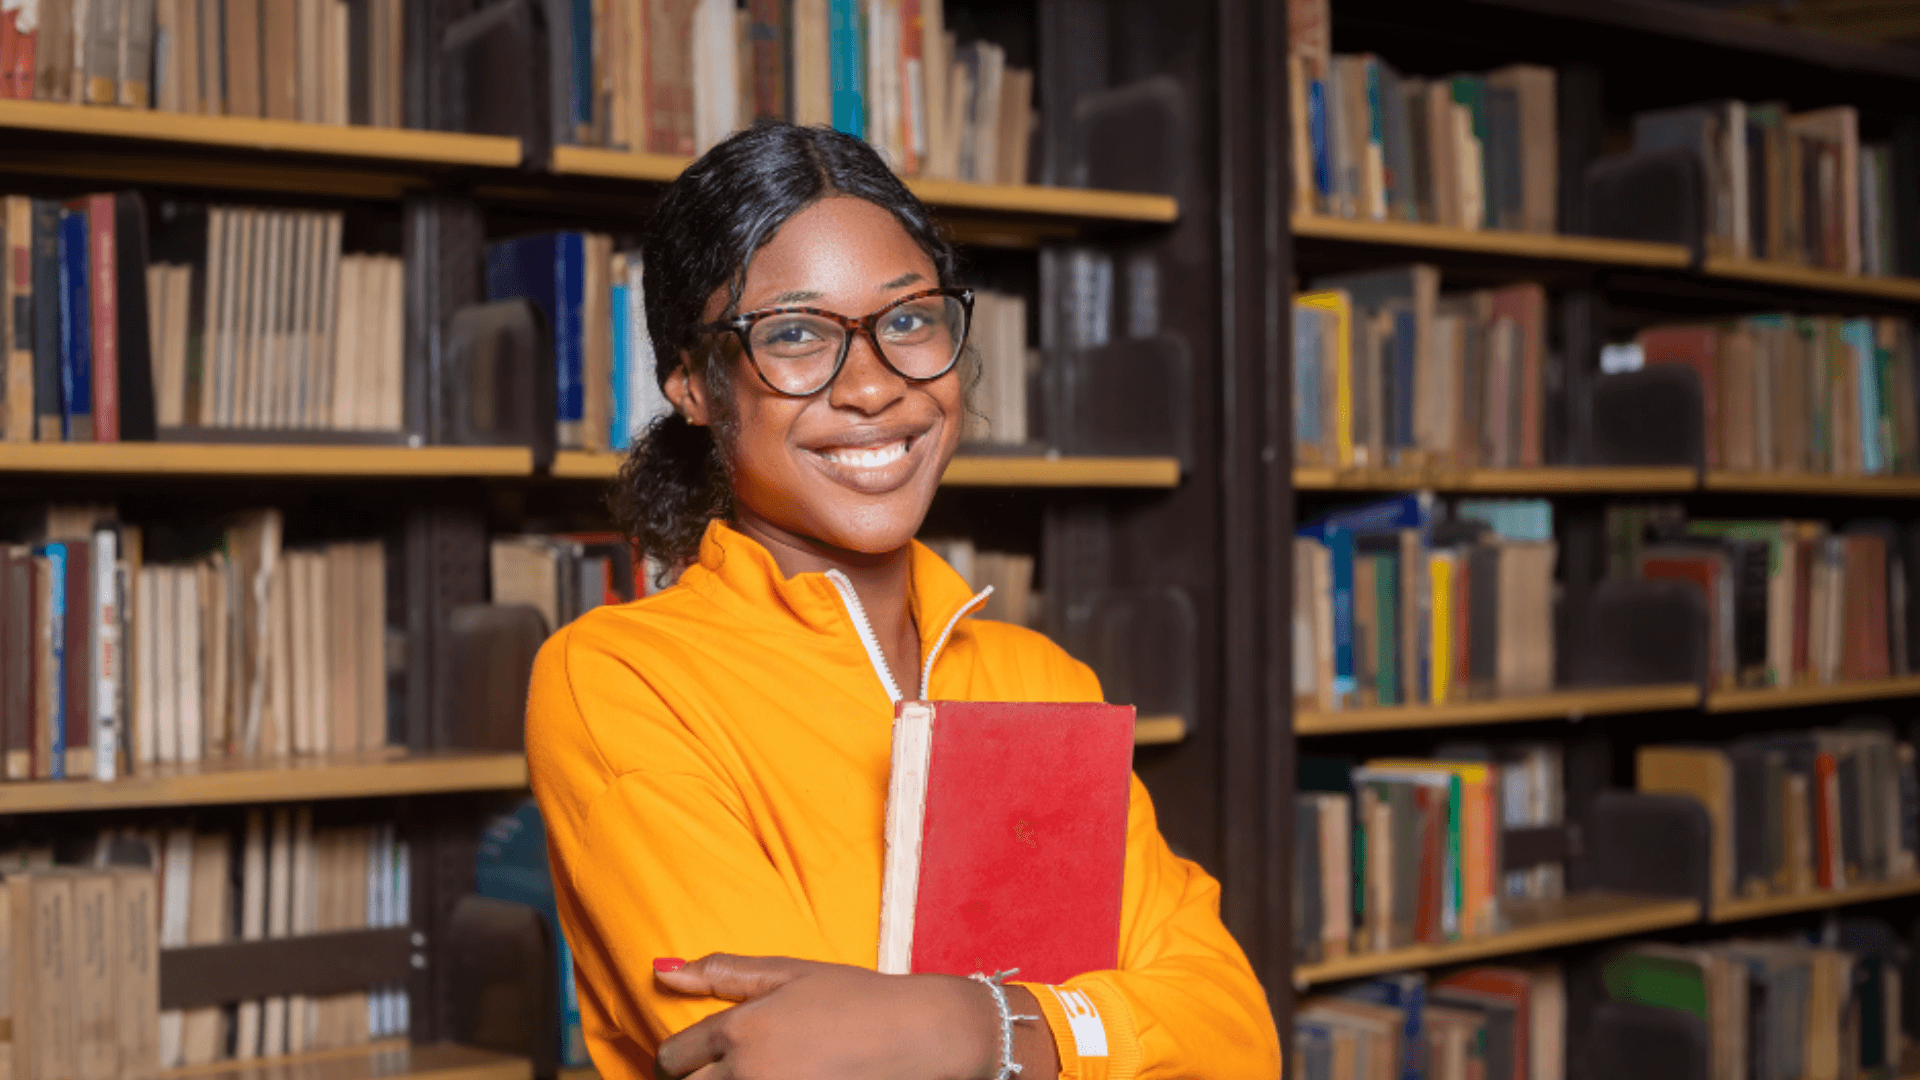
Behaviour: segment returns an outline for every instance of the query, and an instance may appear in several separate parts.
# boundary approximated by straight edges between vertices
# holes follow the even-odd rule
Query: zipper
[[[825,575],[839,593],[854,625],[858,637],[867,653],[870,663],[888,695],[890,703],[898,704],[904,698],[881,650],[869,618],[850,580],[840,570],[827,570]],[[919,696],[924,698],[934,662],[961,618],[984,601],[994,590],[989,586],[964,605],[951,617],[924,663]]]

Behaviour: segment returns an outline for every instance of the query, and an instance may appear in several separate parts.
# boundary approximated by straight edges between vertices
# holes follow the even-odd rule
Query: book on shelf
[[[127,107],[196,114],[392,127],[403,126],[404,7],[402,0],[41,0],[9,6],[0,19],[0,97]]]
[[[493,538],[488,549],[492,603],[525,605],[539,611],[548,633],[556,631],[588,611],[604,604],[622,604],[649,594],[660,579],[660,566],[638,555],[630,540],[616,533],[523,534]]]
[[[1710,1076],[1805,1077],[1895,1075],[1901,1067],[1906,1045],[1903,977],[1905,948],[1889,926],[1880,920],[1851,918],[1838,921],[1830,938],[1819,942],[1793,936],[1686,944],[1643,941],[1616,950],[1600,962],[1599,981],[1603,997],[1612,1001],[1677,1012],[1700,1027]],[[1630,1013],[1614,1013],[1616,1026],[1594,1036],[1631,1041],[1640,1031],[1639,1021]]]
[[[1385,502],[1333,511],[1306,523],[1296,536],[1294,558],[1294,688],[1298,707],[1325,710],[1420,704],[1436,705],[1544,693],[1553,688],[1555,655],[1552,585],[1556,555],[1549,504],[1536,500],[1471,500],[1448,522],[1437,519],[1426,496],[1402,496]]]
[[[1853,105],[1838,105],[1796,113],[1781,101],[1753,102],[1725,99],[1637,113],[1632,117],[1632,144],[1634,151],[1688,150],[1700,159],[1706,190],[1705,227],[1708,254],[1727,258],[1762,260],[1874,275],[1911,273],[1915,253],[1902,250],[1897,220],[1907,211],[1895,204],[1894,142],[1862,143],[1858,112]]]
[[[1915,620],[1920,614],[1909,594],[1911,582],[1920,581],[1920,534],[1913,525],[1866,519],[1837,529],[1824,521],[1687,519],[1676,507],[1658,511],[1622,503],[1607,508],[1605,525],[1613,572],[1635,577],[1681,581],[1698,590],[1708,617],[1707,676],[1714,689],[1757,688],[1881,680],[1920,671]]]
[[[550,33],[552,126],[556,142],[691,157],[762,117],[833,128],[864,138],[902,175],[1002,184],[1026,183],[1036,87],[1032,71],[1007,64],[1005,48],[987,40],[961,41],[946,28],[941,0],[757,0],[740,6],[731,0],[612,0],[592,5],[546,0]]]
[[[1431,79],[1401,74],[1376,54],[1332,54],[1325,32],[1314,32],[1290,48],[1287,60],[1293,115],[1292,167],[1294,172],[1295,212],[1358,220],[1420,222],[1462,228],[1554,233],[1557,226],[1558,127],[1556,71],[1541,65],[1513,64],[1485,74],[1463,73]],[[1294,26],[1329,26],[1328,0],[1289,0],[1289,19]]]
[[[7,779],[112,779],[128,770],[230,757],[245,758],[369,750],[387,746],[386,556],[379,540],[284,547],[277,511],[244,514],[222,534],[161,539],[171,551],[156,559],[141,528],[118,521],[109,507],[49,511],[37,542],[0,547],[0,604],[6,611],[0,641],[0,743]]]
[[[1711,837],[1710,887],[1716,901],[1803,895],[1916,876],[1917,799],[1913,745],[1898,739],[1884,723],[1860,722],[1844,727],[1755,735],[1711,745],[1641,745],[1636,754],[1637,787],[1644,792],[1687,796],[1701,803],[1708,813]]]
[[[1545,464],[1548,301],[1541,286],[1534,283],[1442,296],[1439,269],[1418,263],[1404,268],[1320,278],[1294,301],[1293,385],[1296,463],[1306,465],[1453,469],[1535,467]]]
[[[1907,319],[1769,313],[1716,322],[1653,326],[1638,332],[1630,348],[1615,348],[1616,364],[1622,370],[1661,364],[1683,365],[1698,373],[1703,395],[1706,467],[1731,471],[1832,475],[1907,475],[1920,473],[1920,379],[1916,379],[1913,326]]]
[[[1023,295],[977,288],[969,334],[970,349],[978,358],[978,381],[967,383],[968,408],[962,434],[965,442],[998,446],[1020,446],[1029,443],[1029,382],[1040,363],[1039,353],[1027,345],[1027,300]]]
[[[1562,1080],[1566,1073],[1567,1007],[1566,976],[1557,963],[1470,967],[1436,980],[1418,971],[1358,982],[1336,993],[1306,997],[1295,1010],[1292,1029],[1293,1075],[1297,1080]]]
[[[1556,862],[1509,869],[1503,861],[1504,837],[1509,831],[1556,827],[1563,822],[1564,789],[1558,747],[1542,744],[1459,747],[1456,759],[1376,759],[1357,765],[1348,758],[1303,757],[1295,800],[1295,961],[1308,963],[1481,937],[1503,931],[1502,901],[1550,899],[1564,895],[1564,867]]]

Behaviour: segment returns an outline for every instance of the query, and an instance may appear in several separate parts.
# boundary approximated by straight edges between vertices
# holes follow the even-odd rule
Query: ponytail
[[[731,486],[711,428],[693,425],[675,411],[655,420],[629,452],[610,491],[608,501],[615,523],[637,542],[641,552],[665,566],[671,575],[696,559],[707,524],[714,519],[730,519],[734,505]]]

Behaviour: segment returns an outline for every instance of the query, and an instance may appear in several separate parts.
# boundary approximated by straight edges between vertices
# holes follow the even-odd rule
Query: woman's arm
[[[1263,991],[1244,956],[1219,919],[1219,886],[1203,869],[1172,854],[1159,833],[1151,801],[1137,777],[1132,786],[1120,970],[1083,974],[1057,987],[1029,986],[1054,1034],[1064,1080],[1159,1080],[1163,1078],[1279,1077],[1281,1056],[1275,1026]]]

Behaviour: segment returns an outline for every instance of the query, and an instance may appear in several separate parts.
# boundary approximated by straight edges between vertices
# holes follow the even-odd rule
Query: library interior
[[[1288,1080],[1911,1080],[1920,1074],[1920,0],[0,0],[0,1080],[601,1080],[653,1074],[652,1053],[612,1063],[603,991],[576,981],[571,885],[556,889],[525,724],[541,646],[578,620],[665,611],[688,560],[648,550],[618,523],[649,435],[686,412],[648,323],[672,274],[646,251],[663,195],[717,144],[782,122],[861,139],[958,254],[951,281],[966,412],[917,538],[979,596],[967,614],[1043,634],[1098,678],[1100,696],[1053,745],[1043,712],[1007,712],[1043,762],[987,791],[941,787],[942,750],[975,712],[901,700],[850,583],[839,593],[886,694],[870,848],[887,847],[877,970],[990,974],[926,964],[931,889],[973,889],[984,870],[935,872],[953,818],[1112,766],[1143,784],[1165,850],[1194,868],[1264,995]],[[1064,1077],[1217,1076],[1229,1056],[1096,980],[1022,1021],[993,984],[1000,1022],[1051,1025]],[[843,335],[910,383],[873,321]],[[1108,933],[1097,920],[1016,928],[1037,942]],[[1114,888],[1129,817],[1111,802]]]

